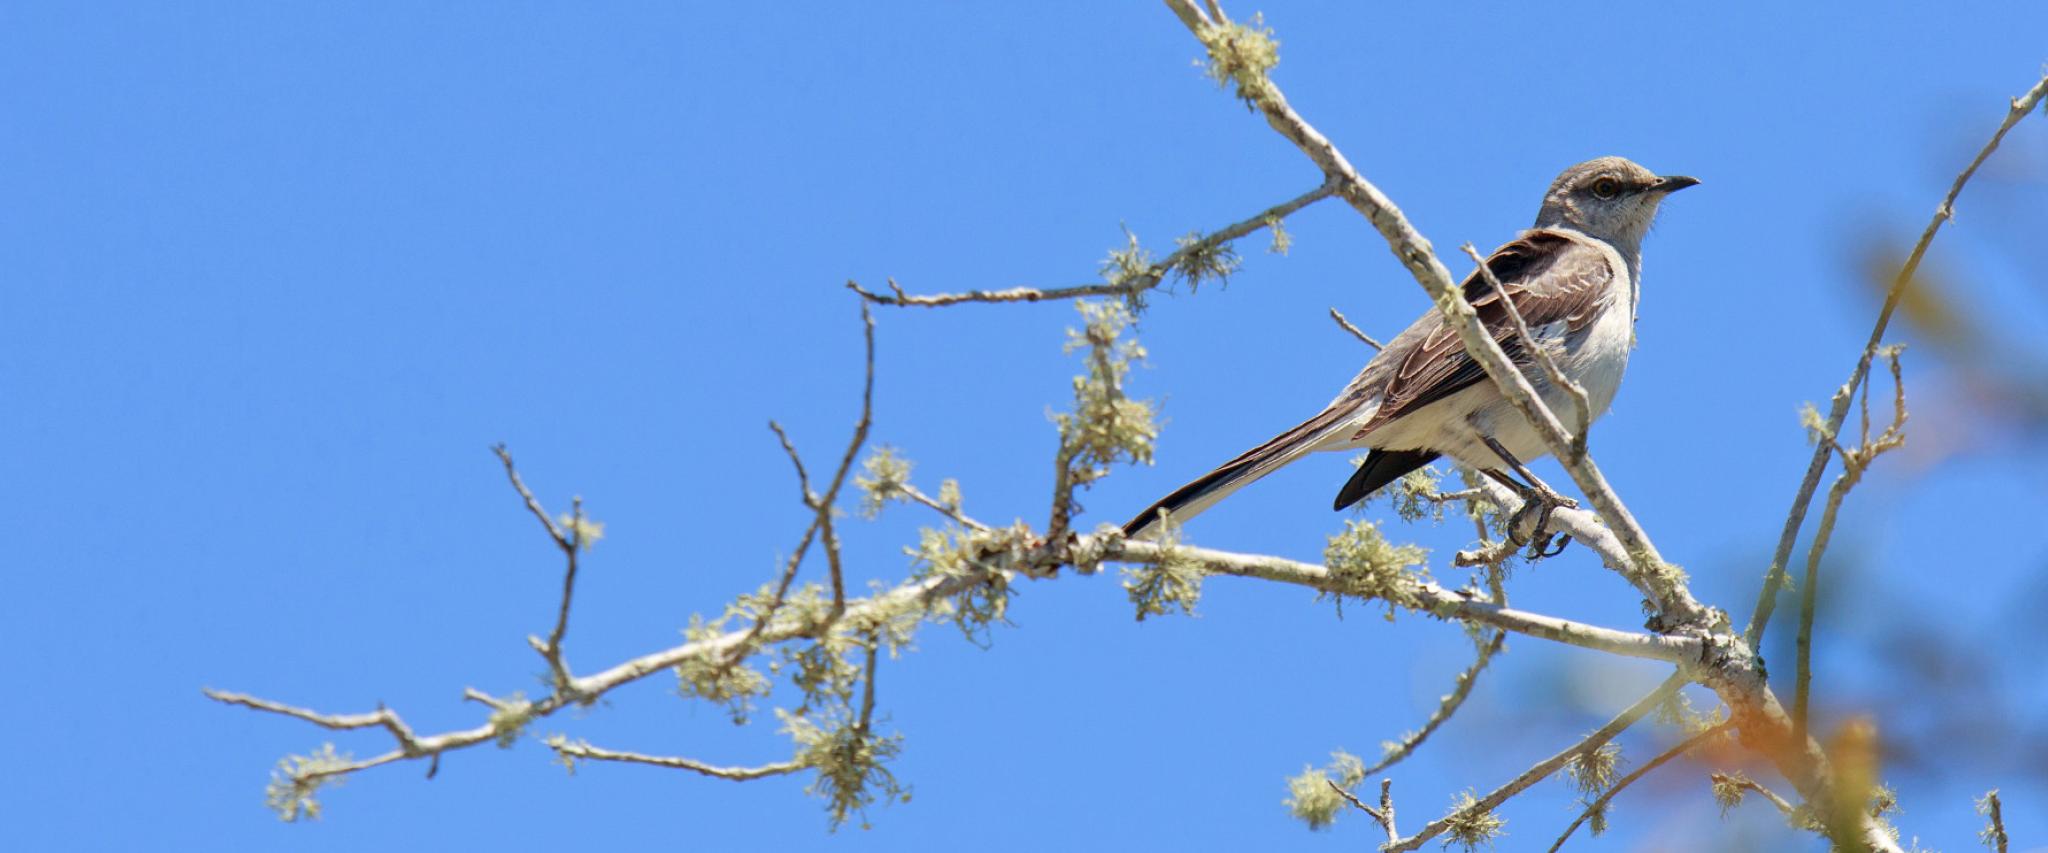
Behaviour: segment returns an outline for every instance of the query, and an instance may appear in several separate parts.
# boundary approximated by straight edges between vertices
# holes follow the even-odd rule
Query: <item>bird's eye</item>
[[[1618,195],[1620,190],[1620,183],[1612,177],[1602,177],[1592,185],[1592,192],[1598,197],[1604,199],[1611,199]]]

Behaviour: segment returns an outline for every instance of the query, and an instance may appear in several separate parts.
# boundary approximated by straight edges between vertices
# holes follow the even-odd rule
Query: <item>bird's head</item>
[[[1659,205],[1669,193],[1701,183],[1695,178],[1683,176],[1660,176],[1626,158],[1611,156],[1586,161],[1566,169],[1551,185],[1537,219],[1536,227],[1567,227],[1620,246],[1638,246],[1654,220]]]

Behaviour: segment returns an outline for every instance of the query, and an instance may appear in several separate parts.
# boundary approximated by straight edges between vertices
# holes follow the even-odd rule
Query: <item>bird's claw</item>
[[[1510,541],[1517,545],[1528,544],[1528,559],[1534,560],[1557,556],[1572,542],[1569,534],[1556,534],[1549,529],[1554,511],[1560,508],[1577,508],[1577,502],[1546,488],[1530,488],[1523,496],[1523,505],[1510,517],[1507,532]],[[1528,538],[1524,540],[1519,533],[1525,520],[1532,514],[1536,517]],[[1551,547],[1555,540],[1555,549]]]

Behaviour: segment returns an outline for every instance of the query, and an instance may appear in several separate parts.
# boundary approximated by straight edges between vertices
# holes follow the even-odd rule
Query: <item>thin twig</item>
[[[797,472],[802,500],[813,515],[796,547],[786,560],[774,593],[755,619],[746,639],[734,646],[730,655],[720,665],[714,677],[721,677],[753,652],[757,640],[780,610],[811,544],[821,536],[827,557],[833,600],[831,619],[835,621],[844,614],[846,607],[840,546],[833,524],[837,495],[871,427],[875,354],[873,317],[865,301],[861,307],[865,353],[865,364],[860,415],[848,445],[823,494],[813,492],[807,471],[795,446],[779,423],[771,420],[769,425]]]
[[[644,764],[653,766],[691,771],[705,776],[736,781],[744,781],[792,773],[805,769],[808,765],[795,760],[750,767],[731,767],[714,765],[679,756],[658,756],[604,749],[580,741],[572,742],[557,738],[549,741],[547,745],[561,757],[570,758]]]
[[[1581,825],[1603,810],[1613,797],[1659,767],[1707,742],[1728,732],[1731,726],[1726,722],[1694,734],[1622,777],[1600,794],[1563,832],[1549,849],[1549,853],[1556,853]]]
[[[1835,448],[1842,461],[1842,472],[1831,486],[1807,556],[1795,646],[1794,701],[1791,716],[1795,738],[1803,738],[1807,734],[1811,676],[1811,648],[1818,596],[1819,570],[1822,557],[1829,546],[1840,509],[1845,499],[1877,457],[1902,445],[1907,416],[1901,368],[1897,348],[1885,349],[1894,383],[1893,419],[1878,436],[1871,436],[1868,415],[1863,418],[1859,446],[1853,449],[1842,448],[1833,436],[1820,436]],[[1865,412],[1871,387],[1867,382],[1862,390]]]
[[[2037,107],[2048,93],[2048,74],[2022,96],[2011,101],[2009,112],[1985,145],[1955,179],[1892,282],[1871,333],[1847,381],[1834,394],[1824,432],[1831,435],[1839,431],[1857,390],[1865,380],[1895,311],[1917,273],[1918,266],[1939,229],[1954,216],[1954,203],[1969,180],[2000,144],[2008,131]],[[1744,635],[1750,647],[1757,647],[1768,625],[1779,592],[1786,580],[1786,568],[1807,512],[1829,461],[1831,449],[1823,445],[1816,447],[1789,510],[1748,627]]]
[[[1394,821],[1394,813],[1390,795],[1391,779],[1383,779],[1381,783],[1380,807],[1376,809],[1365,804],[1361,799],[1332,780],[1325,779],[1326,783],[1341,797],[1355,807],[1369,815],[1387,832],[1389,844],[1398,842],[1399,836]]]
[[[939,307],[967,303],[1035,302],[1096,296],[1130,297],[1156,287],[1189,256],[1206,251],[1269,227],[1297,211],[1334,194],[1334,187],[1326,183],[1307,192],[1188,243],[1136,274],[1115,282],[1042,289],[1029,287],[920,295],[906,294],[891,280],[893,295],[871,292],[850,281],[846,285],[869,303],[895,306]]]
[[[977,531],[985,531],[989,529],[987,525],[967,515],[957,507],[938,501],[907,482],[899,485],[899,491],[914,501],[927,507],[964,526]]]
[[[861,624],[913,606],[927,605],[988,581],[992,575],[1010,576],[998,570],[972,570],[909,581],[887,592],[850,602],[844,619],[833,622],[783,620],[760,630],[734,631],[686,643],[630,659],[600,672],[576,678],[570,687],[532,703],[525,711],[530,718],[548,717],[579,700],[591,701],[620,687],[691,660],[726,656],[735,648],[752,642],[779,642],[829,631],[848,631],[848,623]],[[446,752],[496,742],[501,732],[490,721],[475,727],[424,737],[413,734],[394,711],[382,708],[366,714],[329,715],[232,692],[205,689],[205,696],[220,702],[290,717],[334,729],[386,728],[401,747],[378,757],[307,776],[313,778],[336,776],[404,759],[435,758]],[[473,689],[465,691],[465,698],[501,711],[505,703]],[[872,704],[864,701],[864,707],[871,715]]]
[[[1997,788],[1986,793],[1979,804],[1980,813],[1986,816],[1988,822],[1986,828],[1980,832],[1980,837],[1988,846],[1992,846],[1997,853],[2008,853],[2009,838],[2002,817],[2002,805]]]
[[[1358,327],[1352,323],[1336,307],[1329,307],[1329,313],[1332,319],[1343,329],[1361,341],[1377,351],[1384,349],[1384,345],[1364,332]]]
[[[573,547],[565,534],[548,515],[521,478],[506,445],[500,442],[492,447],[493,452],[501,461],[505,469],[508,479],[530,513],[538,520],[557,547],[565,552],[572,551]]]
[[[549,666],[555,690],[560,691],[573,682],[573,677],[565,661],[562,645],[568,623],[579,565],[579,553],[587,543],[582,541],[585,524],[581,497],[574,498],[570,530],[565,533],[548,514],[524,482],[506,445],[500,442],[492,448],[504,467],[509,481],[528,509],[540,522],[564,557],[566,565],[556,621],[546,641],[529,637],[530,643],[543,657]]]
[[[373,712],[354,714],[326,714],[238,693],[202,688],[202,693],[209,698],[222,703],[241,706],[295,718],[332,730],[347,730],[375,727],[385,728],[398,744],[402,753],[411,754],[421,751],[419,739],[396,713],[381,707]]]
[[[1747,776],[1712,773],[1709,778],[1716,784],[1731,784],[1739,788],[1753,792],[1766,799],[1785,816],[1791,816],[1795,810],[1795,806],[1785,798]]]
[[[872,409],[875,369],[874,321],[868,306],[864,301],[861,306],[864,348],[864,371],[860,415],[852,436],[825,493],[819,497],[816,507],[824,540],[833,594],[833,618],[842,615],[845,609],[844,575],[839,542],[833,524],[837,496],[861,448],[865,443],[872,424]]]

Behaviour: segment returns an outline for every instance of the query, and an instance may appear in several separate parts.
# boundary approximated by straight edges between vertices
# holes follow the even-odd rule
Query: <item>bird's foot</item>
[[[1557,534],[1550,530],[1550,522],[1555,511],[1560,508],[1577,508],[1578,504],[1575,500],[1562,496],[1546,486],[1538,484],[1522,490],[1523,505],[1510,517],[1507,527],[1509,541],[1518,547],[1524,544],[1529,546],[1528,559],[1534,560],[1557,556],[1571,543],[1570,534]],[[1526,540],[1519,533],[1533,515],[1534,521]]]

